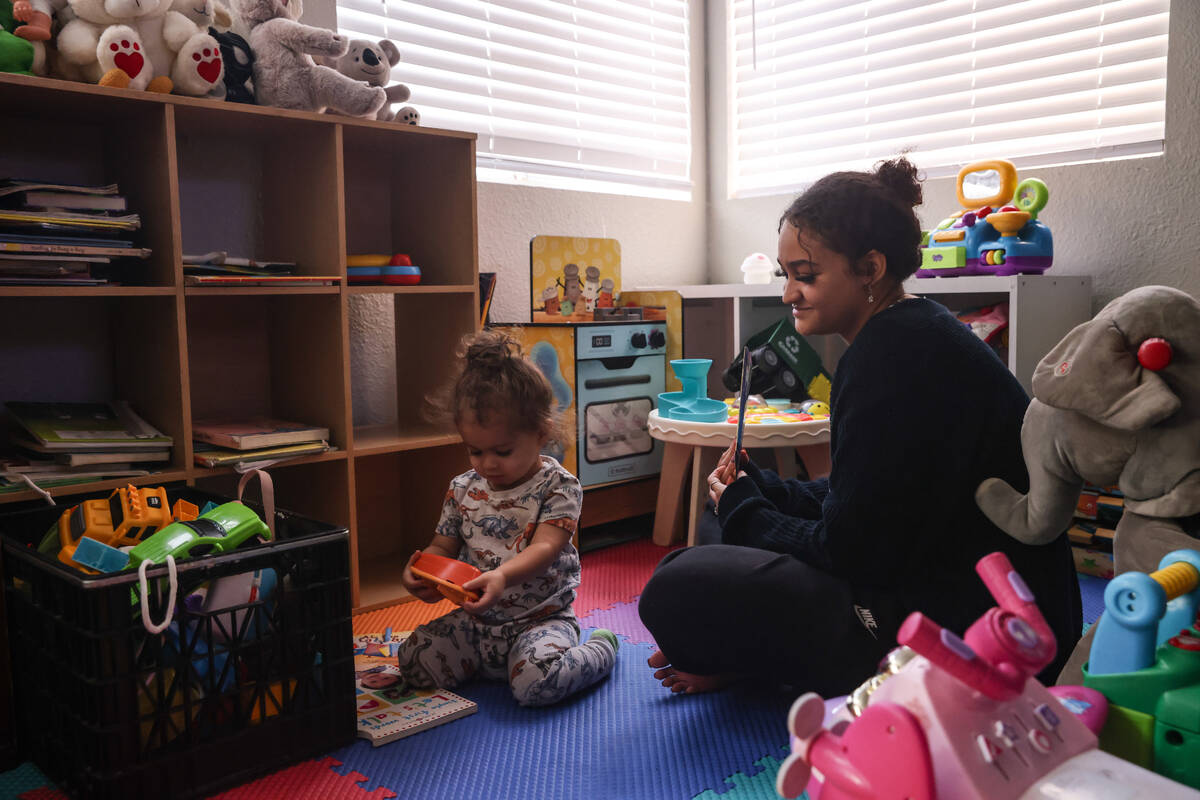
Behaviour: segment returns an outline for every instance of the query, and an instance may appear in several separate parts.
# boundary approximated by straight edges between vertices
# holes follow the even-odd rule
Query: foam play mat
[[[301,800],[356,800],[363,798],[414,800],[491,797],[615,800],[775,800],[774,777],[787,752],[786,716],[794,696],[780,691],[745,686],[707,695],[672,695],[653,679],[645,662],[655,648],[637,613],[637,597],[657,562],[670,550],[642,539],[582,555],[583,581],[575,607],[585,634],[600,626],[614,631],[621,641],[617,665],[609,679],[555,706],[534,709],[518,707],[505,684],[473,680],[454,690],[480,706],[475,714],[373,749],[365,739],[317,759],[305,761],[219,795],[220,800],[251,800],[286,797]],[[452,605],[411,602],[354,617],[354,631],[407,630],[449,611]],[[0,796],[36,800],[63,798],[31,764],[0,775]],[[1082,579],[1086,623],[1099,615],[1095,597],[1105,582]],[[714,632],[714,646],[720,646],[719,632]]]

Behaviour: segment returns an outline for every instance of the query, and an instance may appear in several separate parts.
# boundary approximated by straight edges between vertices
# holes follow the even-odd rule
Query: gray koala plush
[[[374,115],[376,119],[383,121],[395,120],[407,124],[419,125],[419,114],[409,106],[394,112],[391,104],[405,102],[411,95],[409,88],[403,84],[387,85],[391,76],[391,70],[401,59],[399,51],[392,41],[385,39],[374,42],[363,39],[350,40],[347,52],[338,58],[325,57],[321,62],[348,77],[384,89],[387,94],[387,102]]]
[[[331,109],[349,116],[374,116],[387,101],[385,90],[347,77],[332,68],[314,63],[312,55],[339,58],[348,51],[348,39],[327,29],[304,25],[297,22],[303,11],[302,0],[234,0],[234,8],[240,21],[249,31],[248,40],[255,57],[253,72],[256,98],[259,104],[294,109],[317,111]]]

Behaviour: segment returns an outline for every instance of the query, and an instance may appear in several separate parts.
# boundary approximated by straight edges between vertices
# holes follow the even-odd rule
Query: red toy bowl
[[[474,601],[478,600],[478,594],[462,589],[461,585],[482,574],[480,570],[461,561],[434,554],[422,553],[410,567],[414,575],[434,583],[442,595],[456,604],[460,605],[467,600]]]

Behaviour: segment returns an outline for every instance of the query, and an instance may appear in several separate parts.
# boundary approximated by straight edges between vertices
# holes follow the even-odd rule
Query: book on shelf
[[[263,461],[272,461],[322,453],[332,450],[325,440],[245,450],[230,449],[219,447],[203,442],[198,442],[194,449],[193,459],[196,464],[209,468]]]
[[[88,452],[84,453],[76,452],[59,453],[55,456],[56,462],[62,465],[77,466],[105,464],[107,468],[113,468],[117,464],[166,462],[170,460],[170,449],[165,449],[146,451],[137,451],[121,450]]]
[[[107,479],[144,476],[150,474],[147,470],[131,469],[61,473],[23,473],[8,475],[0,474],[0,494],[14,493],[31,489],[30,482],[42,489],[81,483],[87,483]]]
[[[296,266],[296,262],[264,261],[238,256],[229,256],[226,251],[212,251],[204,254],[185,254],[182,259],[185,269],[194,268],[208,268],[214,270],[240,271],[250,273],[281,274],[291,274]]]
[[[50,286],[100,286],[109,284],[107,279],[68,275],[56,276],[8,276],[0,275],[0,285],[27,285]]]
[[[192,286],[229,287],[246,286],[303,286],[336,285],[340,283],[340,276],[276,276],[254,275],[198,275],[186,274],[185,279],[185,286]]]
[[[496,285],[497,279],[497,272],[479,272],[479,280],[480,323],[481,327],[487,327],[489,322],[490,308]]]
[[[354,637],[355,685],[359,737],[369,740],[376,747],[475,713],[479,709],[475,702],[443,689],[417,690],[404,686],[395,659],[396,648],[410,632],[394,633],[389,629],[380,634],[359,634]]]
[[[105,240],[80,237],[35,236],[20,234],[11,234],[6,231],[0,231],[0,253],[34,253],[68,255],[97,255],[114,257],[121,256],[149,258],[152,253],[151,249],[136,247],[126,240]]]
[[[30,227],[53,228],[65,230],[99,231],[110,230],[132,231],[140,228],[140,217],[136,214],[111,215],[79,213],[59,211],[6,210],[0,209],[0,227]]]
[[[26,431],[41,451],[108,451],[116,449],[139,448],[146,450],[159,450],[170,446],[173,441],[136,414],[126,401],[102,403],[6,402],[5,406],[18,425]]]
[[[74,211],[127,211],[127,202],[124,196],[114,194],[110,195],[93,194],[73,191],[27,189],[0,197],[0,206],[28,209],[58,209]]]
[[[269,418],[261,417],[242,420],[202,420],[193,422],[193,439],[230,449],[243,451],[282,445],[329,440],[329,428]]]
[[[57,455],[64,452],[81,453],[109,452],[113,450],[113,446],[105,443],[71,445],[68,450],[58,447],[49,447],[35,440],[30,436],[22,436],[17,433],[11,433],[9,437],[9,443],[28,453],[38,455]],[[151,443],[146,445],[138,444],[120,446],[120,452],[128,454],[128,458],[134,458],[134,454],[159,451],[163,448],[163,444]]]
[[[94,185],[87,185],[47,182],[8,178],[0,179],[0,196],[35,190],[42,190],[93,195],[116,195],[119,190],[118,184]]]

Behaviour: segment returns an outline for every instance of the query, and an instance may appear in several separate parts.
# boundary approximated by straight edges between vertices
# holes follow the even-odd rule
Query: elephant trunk
[[[1026,412],[1021,435],[1023,453],[1029,475],[1031,491],[1024,496],[1002,480],[991,477],[982,482],[976,491],[976,502],[987,517],[1000,528],[1021,542],[1033,545],[1045,544],[1052,541],[1070,526],[1084,480],[1103,486],[1116,482],[1129,452],[1129,435],[1103,427],[1074,412],[1053,408],[1034,399]],[[1076,453],[1073,448],[1078,446],[1087,447],[1086,453]],[[1081,436],[1080,425],[1088,428],[1087,435]]]

